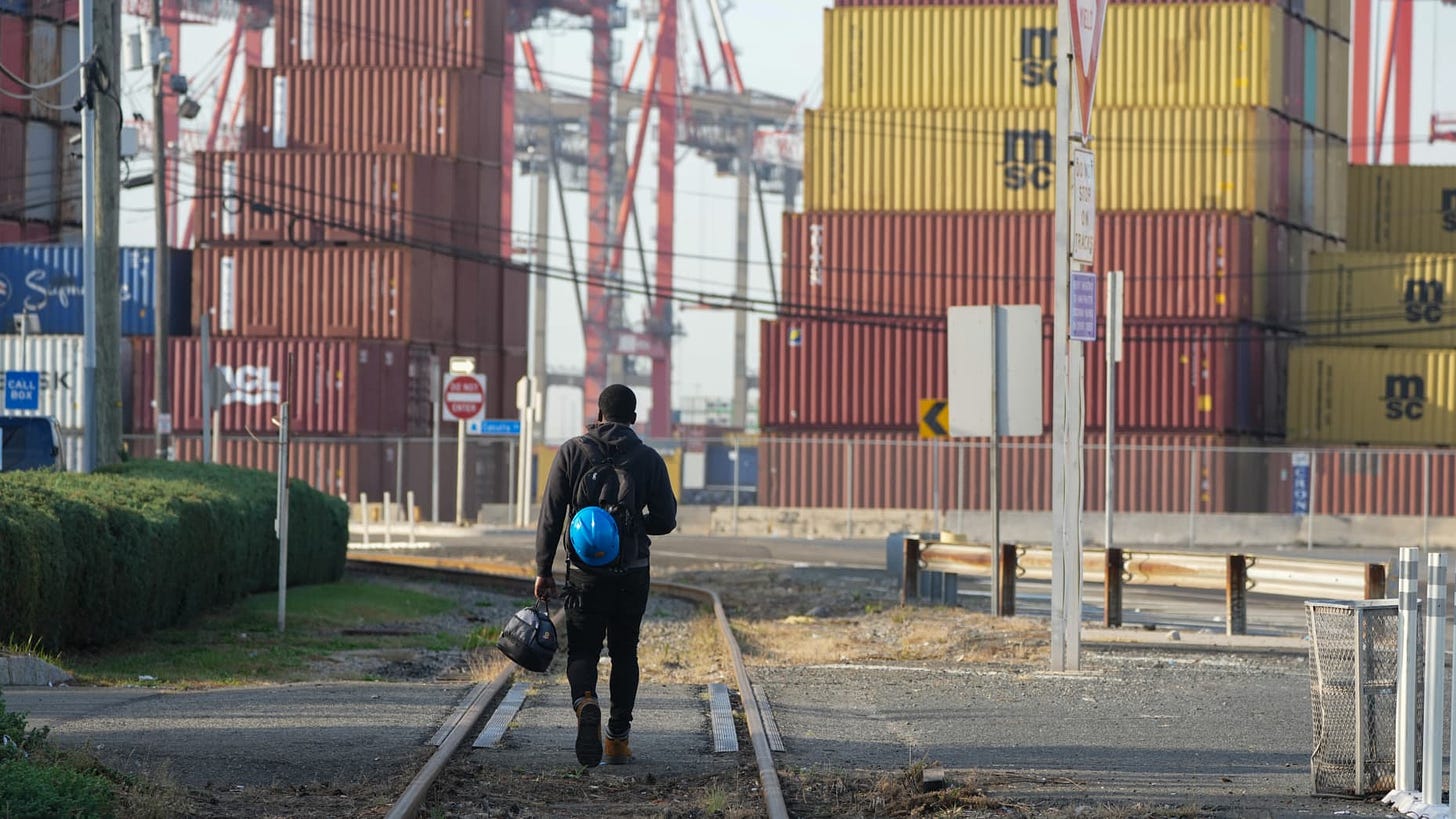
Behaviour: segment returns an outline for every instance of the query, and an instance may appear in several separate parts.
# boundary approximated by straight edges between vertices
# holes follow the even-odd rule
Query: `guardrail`
[[[1248,592],[1309,599],[1375,599],[1385,597],[1386,565],[1337,560],[1297,559],[1237,554],[1219,554],[1090,548],[1083,550],[1083,576],[1101,574],[1104,584],[1104,626],[1122,626],[1122,590],[1126,584],[1226,591],[1226,634],[1246,634]],[[993,576],[993,612],[998,616],[1013,616],[1016,579],[1052,579],[1052,550],[1048,545],[1000,544],[999,571],[990,544],[925,541],[916,536],[904,537],[900,603],[907,604],[918,598],[920,571]]]

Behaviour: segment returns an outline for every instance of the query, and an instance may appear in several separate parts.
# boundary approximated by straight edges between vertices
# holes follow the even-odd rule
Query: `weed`
[[[501,635],[501,628],[496,626],[481,626],[467,635],[464,642],[463,648],[468,651],[483,648],[493,648]]]

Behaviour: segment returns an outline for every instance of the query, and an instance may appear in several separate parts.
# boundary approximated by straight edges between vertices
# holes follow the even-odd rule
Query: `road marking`
[[[484,728],[473,744],[474,749],[492,747],[498,744],[523,704],[529,683],[514,683],[492,715]]]
[[[710,712],[714,738],[714,752],[737,752],[739,748],[736,730],[728,690],[725,684],[719,683],[709,684]]]
[[[769,699],[760,686],[752,685],[753,690],[764,726],[769,746],[771,751],[783,752],[785,750],[781,734],[776,722]]]
[[[431,738],[425,744],[438,747],[442,744],[445,738],[462,720],[470,705],[479,695],[487,683],[479,683],[471,689],[456,708]]]

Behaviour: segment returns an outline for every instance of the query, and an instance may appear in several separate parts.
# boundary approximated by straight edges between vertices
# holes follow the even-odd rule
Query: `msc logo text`
[[[1411,322],[1420,322],[1439,323],[1442,317],[1444,300],[1444,283],[1436,280],[1407,279],[1403,298],[1406,321]]]
[[[1029,187],[1038,190],[1048,189],[1053,185],[1054,144],[1051,132],[1046,130],[1005,130],[1003,141],[1003,185],[1010,190],[1023,190]]]
[[[1426,396],[1424,378],[1417,375],[1386,375],[1383,400],[1385,405],[1385,417],[1389,420],[1420,420],[1423,416],[1423,407]]]
[[[1018,60],[1021,65],[1020,81],[1022,85],[1035,88],[1045,85],[1056,86],[1057,62],[1055,52],[1056,28],[1033,27],[1021,29],[1020,48]]]

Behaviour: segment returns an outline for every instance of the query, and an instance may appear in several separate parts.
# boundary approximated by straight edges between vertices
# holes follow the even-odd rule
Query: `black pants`
[[[569,582],[581,589],[581,606],[566,611],[568,651],[567,674],[573,703],[587,692],[596,693],[599,660],[604,638],[612,661],[609,685],[611,704],[608,729],[613,735],[624,736],[629,730],[639,682],[638,645],[641,621],[644,615],[650,588],[650,569],[642,568],[617,575],[595,576],[573,570]]]

